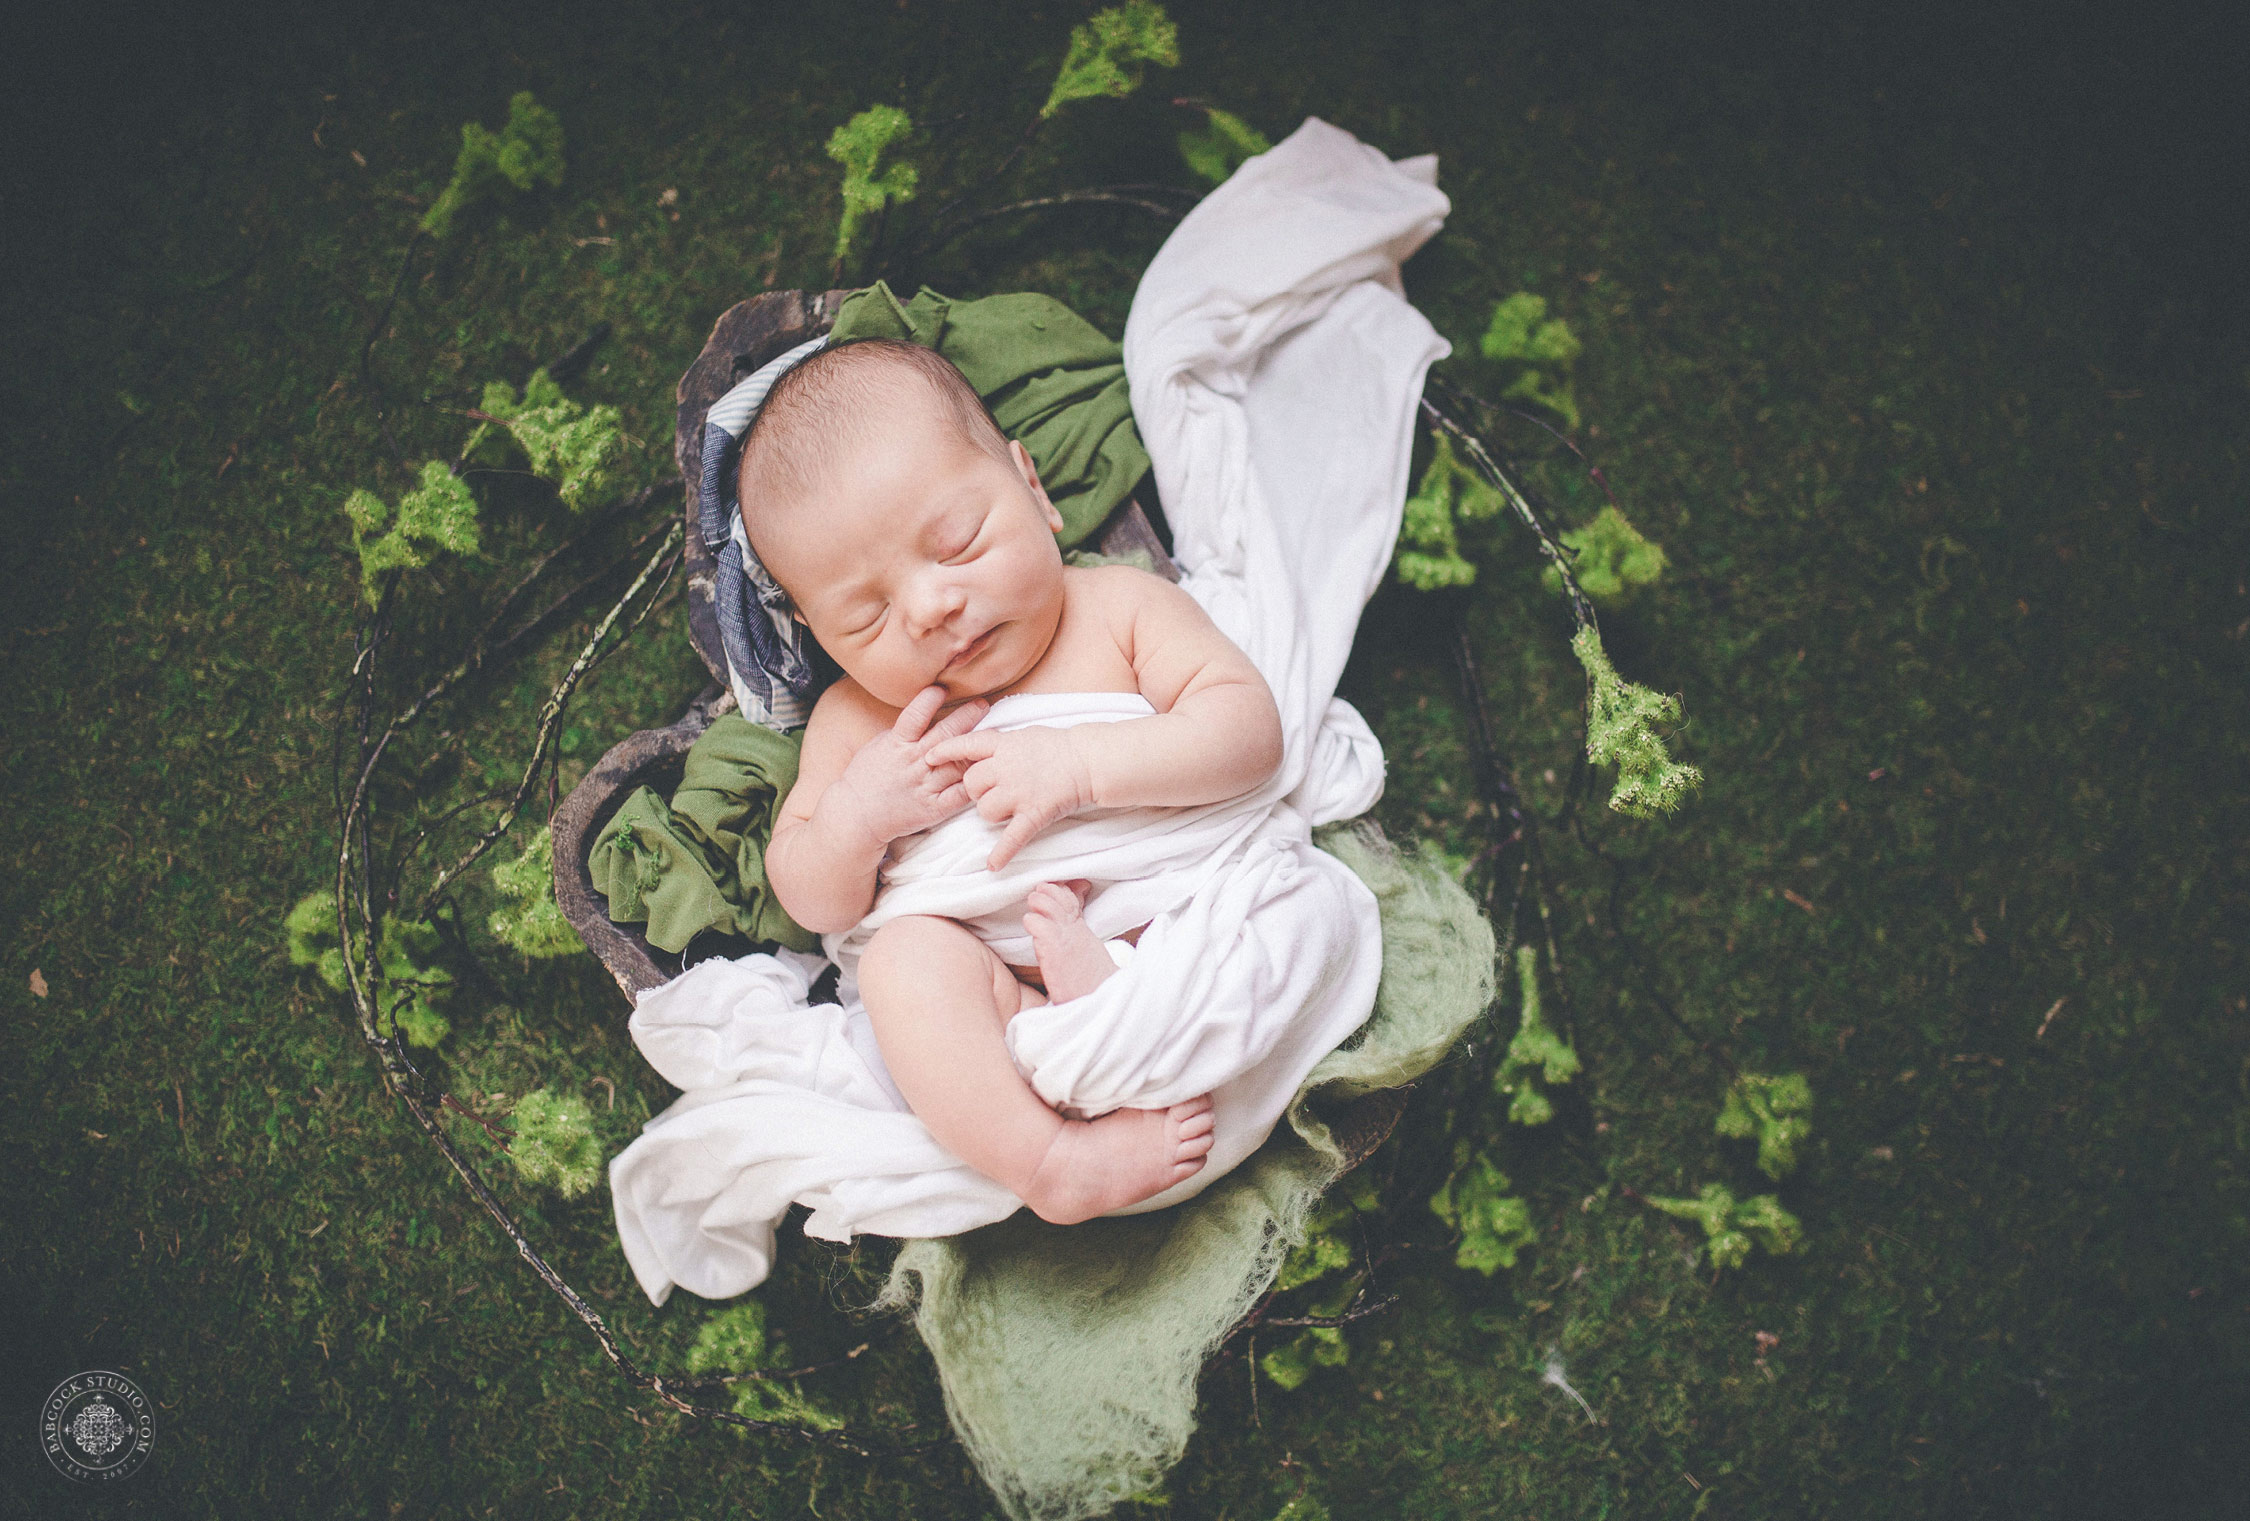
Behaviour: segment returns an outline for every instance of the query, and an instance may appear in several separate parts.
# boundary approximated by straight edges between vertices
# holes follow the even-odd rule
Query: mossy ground
[[[2116,69],[2163,66],[2195,84],[2201,34],[2177,17],[2099,37],[1789,8],[1378,6],[1180,6],[1182,65],[1149,90],[1212,98],[1276,138],[1315,112],[1396,153],[1437,151],[1454,218],[1408,271],[1412,295],[1465,350],[1499,295],[1532,289],[1574,326],[1587,439],[1673,570],[1606,630],[1621,670],[1686,700],[1680,750],[1710,781],[1676,818],[1633,824],[1593,810],[1552,851],[1583,1105],[1506,1153],[1543,1239],[1489,1282],[1422,1250],[1385,1270],[1401,1306],[1350,1330],[1351,1362],[1253,1402],[1241,1357],[1217,1364],[1170,1512],[1253,1521],[1308,1493],[1338,1516],[2220,1515],[2243,1490],[2250,1377],[2250,970],[2243,965],[2250,703],[2241,330],[2220,247],[2172,195],[2215,150],[2108,116]],[[337,1002],[283,954],[281,914],[327,876],[329,743],[358,585],[341,500],[408,485],[377,417],[412,461],[457,447],[474,397],[614,323],[578,394],[621,407],[651,479],[667,471],[672,385],[721,308],[756,289],[824,286],[837,206],[827,134],[870,101],[899,101],[924,125],[925,196],[999,151],[1043,97],[1076,7],[900,4],[519,13],[491,7],[233,28],[176,18],[34,45],[11,136],[0,492],[5,492],[4,779],[5,1381],[0,1489],[14,1514],[444,1517],[987,1514],[958,1450],[883,1465],[685,1423],[627,1390],[389,1101]],[[498,953],[453,1010],[456,1092],[582,1092],[612,1152],[671,1097],[625,1039],[620,998],[590,959],[524,965]],[[1475,825],[1459,697],[1426,600],[1379,596],[1347,683],[1392,753],[1386,825],[1459,843]],[[1813,1077],[1816,1131],[1782,1196],[1807,1225],[1806,1251],[1711,1279],[1681,1226],[1621,1196],[1755,1181],[1747,1146],[1711,1134],[1728,1074],[1705,1048]],[[1581,681],[1521,537],[1496,531],[1469,610],[1505,747],[1542,810],[1562,807]],[[570,138],[564,186],[473,215],[421,259],[364,385],[358,347],[468,119],[497,122],[521,88],[558,109]],[[953,293],[1047,289],[1116,331],[1157,231],[1106,212],[993,231],[908,274]],[[159,1402],[153,1461],[115,1494],[72,1489],[32,1449],[36,1401],[65,1374],[122,1369]],[[600,1190],[572,1203],[515,1192],[529,1224],[633,1346],[680,1367],[706,1308],[685,1294],[653,1313],[629,1281]],[[675,607],[600,673],[564,736],[566,785],[617,736],[674,716],[702,682]],[[1045,186],[1185,174],[1150,103],[1091,101],[1057,123]],[[791,1247],[767,1301],[793,1355],[844,1347],[886,1253],[823,1256]],[[814,1392],[858,1422],[943,1419],[919,1346],[898,1335]],[[490,686],[443,785],[507,775],[561,639]],[[563,531],[563,514],[529,492],[488,506],[488,549],[502,560]],[[1444,1150],[1442,1078],[1408,1121],[1401,1175]],[[1573,522],[1599,505],[1591,485],[1540,466]],[[1603,1424],[1539,1379],[1553,1347]],[[430,639],[465,612],[431,592]]]

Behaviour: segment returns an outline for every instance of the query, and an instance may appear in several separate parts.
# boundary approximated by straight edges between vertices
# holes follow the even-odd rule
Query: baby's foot
[[[1120,1109],[1090,1121],[1065,1121],[1022,1197],[1040,1218],[1059,1224],[1075,1223],[1146,1200],[1200,1171],[1213,1144],[1213,1104],[1207,1095],[1162,1109]]]
[[[1027,907],[1022,923],[1033,943],[1048,998],[1056,1004],[1089,994],[1118,970],[1103,943],[1096,938],[1083,920],[1084,896],[1091,885],[1083,881],[1035,886],[1027,895]]]

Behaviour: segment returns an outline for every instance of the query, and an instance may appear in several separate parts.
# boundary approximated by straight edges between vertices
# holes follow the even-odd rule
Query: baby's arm
[[[970,730],[987,709],[982,701],[967,702],[937,725],[930,722],[946,698],[942,687],[931,686],[895,715],[846,677],[822,694],[807,725],[796,783],[782,807],[764,859],[768,878],[779,904],[803,927],[818,934],[846,930],[863,919],[874,899],[877,872],[893,840],[941,821],[968,805],[959,766],[932,765],[923,756],[930,747]]]
[[[1159,578],[1131,570],[1099,571],[1106,619],[1156,716],[1124,722],[965,735],[931,749],[931,762],[966,765],[966,790],[986,820],[1009,824],[987,864],[998,870],[1046,826],[1072,813],[1091,807],[1200,805],[1236,796],[1266,781],[1280,764],[1283,745],[1278,709],[1263,675],[1187,593]]]
[[[1190,595],[1161,578],[1135,571],[1116,574],[1111,585],[1122,593],[1121,644],[1135,672],[1140,692],[1158,710],[1155,717],[1109,725],[1090,725],[1058,732],[1075,738],[1085,753],[1090,795],[1086,806],[1192,806],[1232,798],[1266,781],[1281,763],[1283,743],[1278,709],[1265,678]]]

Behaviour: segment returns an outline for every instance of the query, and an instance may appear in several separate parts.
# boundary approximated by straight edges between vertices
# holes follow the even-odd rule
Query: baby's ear
[[[1040,481],[1036,465],[1020,440],[1010,439],[1009,451],[1019,473],[1035,497],[1052,531],[1059,533],[1064,527],[1064,521],[1053,505]]]

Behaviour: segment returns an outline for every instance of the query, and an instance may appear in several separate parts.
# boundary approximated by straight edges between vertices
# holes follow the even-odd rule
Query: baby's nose
[[[907,617],[914,633],[920,635],[941,629],[962,611],[966,600],[965,589],[950,577],[933,575],[922,578],[908,602]]]

